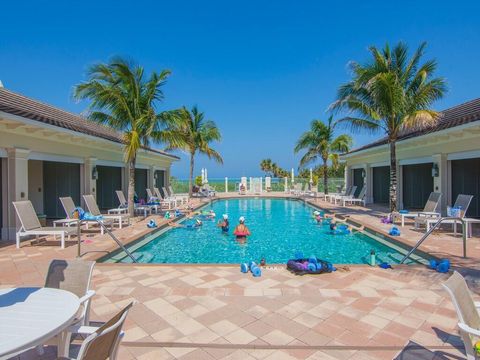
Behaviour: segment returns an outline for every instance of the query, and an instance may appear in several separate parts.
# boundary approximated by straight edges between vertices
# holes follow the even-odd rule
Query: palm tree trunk
[[[134,158],[129,161],[129,172],[128,193],[128,210],[129,213],[133,218],[134,214],[134,205],[135,183],[135,171],[136,159]]]
[[[194,155],[195,154],[191,153],[190,162],[190,169],[189,186],[189,197],[192,197],[193,187],[193,181],[194,163]]]
[[[324,193],[327,194],[328,194],[328,169],[327,160],[323,159],[323,175],[324,189]]]
[[[390,149],[390,184],[389,193],[390,211],[392,212],[397,210],[397,178],[396,163],[397,165],[396,156],[396,138],[391,138],[393,139],[389,139]]]

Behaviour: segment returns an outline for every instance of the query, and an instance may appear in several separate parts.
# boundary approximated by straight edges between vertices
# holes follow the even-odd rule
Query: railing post
[[[81,256],[81,221],[80,218],[77,222],[77,239],[78,243],[77,250],[77,257],[80,258]]]
[[[463,257],[466,258],[467,256],[467,244],[468,230],[468,226],[466,222],[465,221],[461,221],[462,225],[462,231],[463,249]]]

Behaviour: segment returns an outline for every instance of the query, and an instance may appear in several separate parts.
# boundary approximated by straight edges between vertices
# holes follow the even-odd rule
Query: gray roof
[[[480,98],[475,99],[447,109],[440,112],[438,120],[436,124],[422,129],[412,131],[399,135],[398,140],[399,141],[421,136],[432,133],[463,125],[480,120]],[[388,143],[388,140],[385,136],[384,138],[355,149],[343,155],[355,153],[364,150],[384,145]]]
[[[123,144],[123,139],[120,133],[108,127],[89,120],[79,115],[68,112],[32,99],[0,87],[0,111],[32,120],[70,130],[76,132]],[[148,147],[144,147],[145,150],[175,159],[180,158],[166,152]]]

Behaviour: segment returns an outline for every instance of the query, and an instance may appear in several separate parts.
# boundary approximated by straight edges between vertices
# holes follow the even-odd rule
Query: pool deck
[[[280,266],[266,266],[260,279],[239,272],[238,266],[196,266],[109,264],[98,263],[94,272],[94,288],[97,292],[92,305],[92,320],[104,320],[134,298],[139,302],[132,310],[126,322],[126,335],[119,352],[119,359],[309,359],[394,359],[400,352],[405,358],[438,359],[464,359],[463,346],[456,330],[456,316],[451,302],[440,284],[449,276],[428,270],[421,266],[395,266],[392,271],[364,266],[350,266],[348,270],[317,276],[295,276]],[[54,258],[74,258],[76,254],[75,240],[63,250],[53,243],[31,245],[27,240],[18,251],[13,244],[5,244],[0,250],[0,287],[25,286],[41,286],[50,260]],[[452,259],[455,268],[465,274],[477,300],[480,293],[480,247],[478,233],[468,241],[469,258],[461,258],[462,239],[441,231],[420,247],[425,251]],[[391,226],[380,223],[379,217],[385,213],[385,208],[340,207],[314,200],[316,205],[337,213],[347,213],[353,219],[385,233]],[[149,219],[136,218],[133,226],[115,232],[124,243],[147,233],[145,224]],[[91,235],[81,251],[103,251],[114,248],[114,243],[105,236]],[[412,230],[410,224],[402,229],[401,241],[411,244],[420,238],[422,233]],[[54,359],[53,349],[49,348],[41,358],[32,351],[22,355],[21,359]],[[104,253],[90,252],[87,257],[98,257]],[[419,345],[415,349],[406,347],[407,344]],[[280,193],[267,195],[285,197]],[[218,197],[237,196],[222,194]],[[157,222],[165,221],[158,217]]]

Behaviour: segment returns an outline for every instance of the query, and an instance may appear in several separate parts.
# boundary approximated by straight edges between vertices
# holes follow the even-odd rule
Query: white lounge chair
[[[16,234],[16,245],[17,249],[20,248],[20,243],[21,237],[28,236],[37,236],[35,237],[53,235],[55,239],[59,235],[61,238],[61,248],[65,249],[65,235],[70,240],[70,236],[76,234],[77,229],[65,227],[61,228],[51,227],[42,227],[30,200],[23,201],[13,202],[14,207],[21,224],[20,228]]]
[[[175,195],[174,193],[170,188],[172,187],[170,187],[167,189],[166,187],[162,187],[162,190],[166,193],[166,197],[170,198],[168,199],[173,199],[177,202],[175,203],[186,204],[188,201],[188,196],[182,195]]]
[[[66,332],[64,347],[59,351],[60,359],[69,360],[91,360],[89,359],[102,360],[107,359],[116,360],[119,346],[124,334],[122,328],[127,316],[128,312],[135,302],[132,302],[100,327],[82,326],[71,326]],[[77,334],[86,337],[79,350],[78,355],[74,358],[68,358],[70,342],[72,334]]]
[[[335,195],[330,197],[331,202],[335,204],[336,204],[338,200],[340,204],[344,199],[351,199],[355,193],[357,188],[355,185],[351,187],[349,192],[348,192],[344,195]]]
[[[344,196],[350,193],[351,189],[351,187],[349,187],[344,191],[346,192],[340,193],[330,193],[326,194],[324,191],[323,198],[324,201],[332,202],[332,198],[338,196]]]
[[[118,208],[108,210],[108,214],[127,214],[128,212],[128,203],[124,195],[123,191],[119,190],[116,190],[116,194],[120,204]],[[147,214],[151,214],[152,210],[158,211],[156,206],[134,204],[134,213],[138,213],[143,214],[146,218]]]
[[[171,201],[175,203],[175,208],[183,203],[183,199],[178,198],[170,196],[170,195],[166,188],[164,187],[162,187],[162,190],[164,194],[164,200]]]
[[[366,186],[363,186],[358,196],[356,197],[344,197],[340,200],[343,202],[343,206],[346,206],[346,204],[350,204],[352,205],[360,203],[361,205],[365,206],[365,202]]]
[[[172,186],[170,184],[167,189],[169,193],[170,197],[178,198],[182,200],[184,204],[187,204],[189,200],[189,198],[188,194],[176,194],[174,191]]]
[[[446,282],[442,284],[444,288],[450,295],[457,314],[459,331],[465,346],[467,360],[473,360],[478,359],[474,346],[480,337],[480,315],[478,311],[480,307],[480,303],[475,302],[465,280],[462,275],[455,271],[451,277]]]
[[[75,205],[71,197],[60,197],[59,199],[66,214],[66,218],[53,221],[54,228],[58,225],[67,226],[67,227],[72,226],[76,226],[79,220],[76,218],[72,218],[72,215],[75,210]],[[109,219],[100,219],[98,222],[102,223],[106,226],[110,226],[111,229],[113,225],[113,221]],[[97,220],[96,221],[84,220],[85,226],[88,231],[89,224],[97,224]],[[100,231],[103,236],[104,230],[103,226],[100,226]]]
[[[105,219],[112,219],[113,221],[118,223],[120,230],[125,222],[130,226],[130,215],[125,213],[113,214],[101,214],[95,199],[93,195],[83,195],[84,200],[87,208],[90,213],[94,216],[101,216]]]
[[[437,192],[431,192],[423,210],[424,211],[414,212],[403,213],[397,212],[393,213],[393,221],[400,219],[402,228],[404,226],[406,218],[410,218],[425,217],[439,218],[441,215],[437,210],[441,200],[442,194]]]
[[[467,223],[467,232],[466,236],[469,237],[471,236],[471,227],[472,223],[480,223],[479,219],[466,218],[465,216],[467,212],[473,197],[472,195],[459,194],[452,208],[460,208],[459,218],[463,219],[463,221]],[[421,224],[425,225],[426,231],[429,231],[431,226],[438,222],[438,217],[426,216],[420,216],[415,219],[415,227],[418,228]],[[445,224],[449,224],[453,225],[454,235],[456,235],[457,231],[457,224],[461,224],[460,220],[447,219],[442,221],[442,225]]]
[[[176,200],[171,200],[173,199],[168,200],[164,199],[158,188],[154,187],[154,192],[156,196],[159,200],[159,203],[162,209],[170,210],[175,208],[177,203]]]

